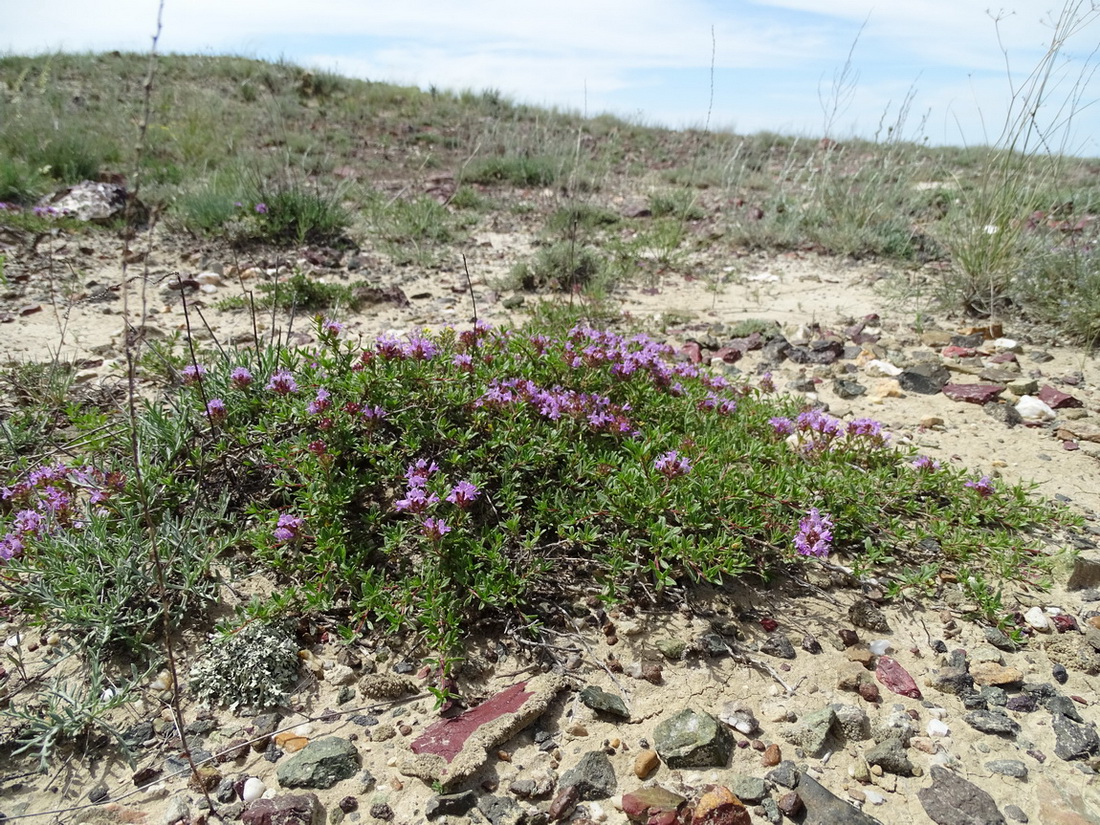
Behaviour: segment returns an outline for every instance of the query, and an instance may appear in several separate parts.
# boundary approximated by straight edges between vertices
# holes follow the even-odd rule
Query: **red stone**
[[[681,346],[680,351],[683,354],[694,364],[699,364],[703,359],[700,345],[695,342],[688,342]]]
[[[742,358],[744,353],[739,349],[735,347],[723,347],[716,351],[715,357],[725,363],[732,364],[737,362]]]
[[[1074,631],[1079,629],[1076,621],[1073,616],[1063,614],[1059,614],[1050,617],[1052,622],[1059,633]]]
[[[760,624],[768,633],[773,632],[778,629],[779,625],[778,621],[773,618],[765,617],[760,620]]]
[[[998,364],[1009,363],[1014,363],[1018,361],[1017,356],[1011,352],[1003,352],[992,356],[989,360],[990,363]]]
[[[966,402],[984,405],[995,400],[1004,390],[1004,386],[994,385],[972,384],[946,384],[942,389],[943,394],[955,401]]]
[[[671,823],[676,821],[679,812],[686,801],[685,797],[667,790],[659,786],[644,787],[632,793],[624,794],[622,798],[622,810],[632,821],[647,823],[666,822]]]
[[[449,764],[462,749],[468,738],[481,726],[505,714],[518,711],[533,694],[525,691],[526,681],[512,686],[479,705],[455,717],[440,720],[427,728],[422,735],[412,742],[410,749],[417,754],[435,754],[441,756]]]
[[[941,356],[947,358],[965,358],[974,357],[978,354],[978,350],[971,348],[955,346],[946,346],[941,352]]]
[[[916,699],[921,699],[922,695],[914,680],[910,675],[896,660],[884,655],[879,657],[876,668],[876,677],[878,681],[894,693]]]
[[[1084,406],[1082,401],[1066,393],[1060,391],[1048,385],[1044,385],[1039,391],[1036,397],[1053,409],[1079,408]]]

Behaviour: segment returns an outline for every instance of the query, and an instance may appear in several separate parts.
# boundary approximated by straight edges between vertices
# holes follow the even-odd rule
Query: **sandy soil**
[[[1017,738],[981,734],[967,725],[959,698],[925,688],[924,679],[942,664],[931,646],[937,638],[972,652],[985,644],[979,628],[960,619],[959,603],[886,605],[891,632],[858,631],[862,643],[884,637],[924,691],[925,701],[889,694],[875,705],[837,687],[837,673],[849,663],[849,652],[832,646],[856,592],[834,584],[825,570],[805,582],[779,582],[769,589],[686,594],[683,612],[615,614],[617,644],[587,624],[561,631],[550,650],[577,689],[591,683],[622,696],[632,712],[629,722],[600,718],[565,690],[534,727],[502,744],[466,787],[507,797],[510,781],[568,769],[586,752],[606,747],[618,777],[616,797],[582,804],[573,817],[625,823],[615,799],[644,784],[633,772],[634,758],[661,719],[684,706],[718,713],[730,702],[753,709],[762,730],[748,738],[773,743],[837,795],[855,802],[883,823],[930,823],[917,797],[934,764],[948,765],[991,794],[999,806],[1016,805],[1035,823],[1100,823],[1100,786],[1092,769],[1056,757],[1049,713],[1011,713],[1022,729]],[[751,318],[775,320],[792,339],[812,329],[838,330],[874,312],[882,335],[878,345],[890,360],[939,349],[921,341],[930,331],[962,332],[974,322],[935,315],[909,286],[913,274],[795,253],[695,262],[691,269],[708,277],[665,276],[612,294],[609,305],[674,343],[705,339],[712,327]],[[1008,428],[976,406],[934,396],[898,393],[847,359],[839,365],[803,368],[787,362],[775,372],[779,388],[800,377],[822,379],[816,396],[840,417],[876,417],[896,436],[934,458],[1014,481],[1034,482],[1040,494],[1067,502],[1094,523],[1100,504],[1100,444],[1079,440],[1068,450],[1053,426]],[[117,251],[104,244],[85,251],[72,239],[45,240],[28,266],[29,280],[0,299],[11,320],[0,325],[0,344],[8,360],[70,358],[81,362],[81,382],[113,382],[119,373],[123,302],[117,291],[101,292],[121,280]],[[283,725],[310,738],[355,736],[363,766],[378,782],[370,789],[357,777],[318,793],[331,823],[339,818],[337,803],[347,795],[359,798],[350,820],[372,823],[371,806],[390,805],[396,822],[421,822],[434,789],[398,770],[412,738],[434,719],[430,695],[393,704],[356,697],[350,704],[410,731],[381,742],[335,702],[339,688],[322,677],[334,669],[337,647],[320,643],[312,653],[326,667],[307,674]],[[59,820],[162,823],[173,797],[186,793],[194,816],[201,796],[184,779],[164,776],[136,790],[132,768],[121,760],[71,760],[43,776],[21,760],[0,767],[0,809],[9,817],[36,814]],[[211,270],[223,273],[222,285],[188,298],[208,324],[195,337],[226,342],[247,340],[252,323],[244,313],[218,311],[213,303],[265,278],[262,265],[210,249],[196,252],[165,236],[143,262],[129,267],[129,309],[134,320],[144,303],[147,335],[161,338],[187,329],[181,301],[167,284]],[[914,712],[921,745],[908,751],[923,776],[875,776],[865,786],[851,776],[871,742],[832,742],[827,757],[800,756],[782,734],[788,714],[799,717],[833,702],[861,706],[873,720],[886,719],[896,707]],[[361,335],[470,321],[471,305],[460,261],[430,272],[387,267],[367,251],[360,272],[303,264],[315,278],[370,278],[380,286],[400,286],[412,306],[378,305],[345,320]],[[731,658],[691,654],[671,662],[654,645],[664,637],[693,642],[716,621],[734,622],[746,643],[763,641],[760,618],[774,618],[797,646],[806,633],[821,639],[824,652],[783,660],[760,656],[767,669]],[[1100,368],[1091,353],[1006,326],[1004,336],[1021,341],[1020,369],[1084,401],[1084,423],[1093,423],[1100,407]],[[479,316],[496,324],[522,321],[525,307],[504,310],[498,281],[534,243],[530,234],[490,231],[474,237],[466,249]],[[488,650],[500,641],[497,662],[478,655],[459,681],[465,695],[485,698],[531,673],[532,661],[514,639],[480,640]],[[736,748],[728,768],[673,771],[662,765],[647,781],[690,793],[738,775],[761,777],[769,771],[752,745]],[[1024,609],[1036,604],[1084,616],[1097,607],[1066,591],[1064,574],[1052,593],[1006,593]],[[1020,669],[1024,682],[1049,682],[1053,660],[1040,638],[1022,652],[1002,654],[1005,664]],[[1063,692],[1081,697],[1085,722],[1096,723],[1100,679],[1072,667]],[[198,739],[209,752],[248,734],[249,720],[218,711],[215,732]],[[276,789],[275,766],[251,751],[247,757],[216,766],[225,776],[254,775]],[[608,667],[612,660],[660,664],[664,679],[655,685]],[[829,389],[836,374],[851,376],[871,389],[864,397],[843,401]],[[985,765],[998,758],[1019,759],[1031,769],[1026,781],[992,773]],[[159,715],[161,709],[152,691],[125,711],[129,724]],[[173,745],[168,735],[142,750],[138,767],[163,764]],[[932,715],[942,715],[951,735],[934,739],[923,735]],[[89,791],[102,783],[115,807],[87,807]],[[558,745],[548,753],[539,749],[534,731],[547,731]],[[51,655],[47,645],[26,655],[31,668]],[[319,720],[325,708],[337,709],[339,719]],[[356,653],[367,662],[379,652],[365,647]],[[976,380],[951,362],[959,381]],[[290,319],[277,316],[274,325],[285,333]],[[736,365],[753,371],[758,354]],[[1030,357],[1037,350],[1054,357],[1041,363]],[[546,810],[546,799],[520,803]],[[200,709],[188,703],[185,715],[193,720]],[[9,625],[0,634],[9,639],[20,629]],[[50,258],[55,278],[40,263]],[[766,821],[756,808],[752,821]]]

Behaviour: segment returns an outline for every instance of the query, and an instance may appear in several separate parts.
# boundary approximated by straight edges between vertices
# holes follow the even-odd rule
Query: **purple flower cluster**
[[[329,409],[331,405],[331,400],[329,391],[324,388],[318,388],[315,399],[307,405],[307,412],[311,415],[319,415]]]
[[[120,473],[106,473],[92,466],[71,467],[59,462],[35,469],[13,487],[0,487],[0,501],[6,502],[5,508],[15,509],[15,515],[8,526],[8,532],[0,538],[0,561],[5,561],[23,552],[27,547],[28,539],[40,536],[65,528],[79,525],[76,512],[78,499],[85,494],[89,505],[98,505],[109,499],[112,494],[122,489],[125,479]]]
[[[412,336],[407,342],[403,342],[391,335],[385,334],[376,338],[375,349],[379,356],[386,360],[406,360],[429,361],[438,354],[439,348],[434,342],[427,338],[418,335]],[[369,360],[364,353],[364,361]]]
[[[184,367],[181,371],[181,383],[185,386],[191,386],[199,383],[207,376],[207,370],[203,365],[195,363]]]
[[[280,369],[273,374],[269,380],[265,388],[278,394],[282,395],[295,394],[298,390],[298,386],[293,376],[288,370]]]
[[[259,202],[254,205],[254,211],[258,214],[266,214],[268,211],[268,206],[264,202]]]
[[[460,332],[458,337],[461,344],[468,349],[476,347],[485,338],[493,331],[493,327],[488,323],[481,320],[477,320],[471,329]]]
[[[890,436],[884,432],[880,423],[870,418],[859,418],[845,424],[839,419],[817,409],[810,409],[799,414],[794,420],[784,417],[773,417],[768,420],[776,435],[784,437],[795,436],[798,450],[805,454],[821,453],[828,450],[843,437],[850,444],[859,444],[875,448],[883,448],[888,445]]]
[[[805,556],[825,557],[829,553],[833,536],[832,531],[833,523],[831,518],[826,514],[822,514],[816,507],[810,509],[809,514],[799,522],[799,531],[794,540],[794,544],[798,553]]]
[[[282,514],[278,517],[276,526],[273,532],[273,536],[277,544],[284,544],[297,540],[301,535],[301,531],[304,524],[304,518],[293,516],[289,514]]]
[[[227,416],[227,411],[225,403],[221,398],[211,398],[206,405],[206,417],[213,423],[219,423],[224,421]]]
[[[654,470],[670,479],[686,475],[691,470],[692,465],[688,458],[682,456],[675,450],[670,450],[658,456],[654,463]]]
[[[429,480],[440,471],[435,461],[420,459],[407,467],[405,474],[407,485],[404,498],[397,500],[394,505],[396,511],[422,515],[441,501],[439,496],[428,489]],[[463,510],[472,505],[480,496],[480,490],[468,480],[461,480],[452,487],[445,500]],[[423,519],[421,523],[421,533],[437,544],[452,528],[441,518],[431,516]]]
[[[988,476],[983,476],[976,481],[969,481],[964,484],[965,487],[973,489],[980,497],[984,498],[992,496],[995,491],[991,478]]]
[[[242,366],[238,366],[231,371],[230,378],[231,384],[238,389],[245,389],[253,383],[254,378],[251,372],[246,368]]]
[[[345,328],[344,324],[338,321],[328,318],[324,318],[320,323],[320,331],[321,335],[331,338],[335,338],[342,334]]]
[[[532,381],[525,379],[510,379],[503,381],[494,381],[487,390],[475,403],[476,407],[501,410],[509,407],[522,405],[534,410],[540,417],[556,422],[564,418],[585,421],[592,431],[621,435],[635,436],[640,434],[627,415],[630,411],[630,405],[614,405],[607,396],[566,390],[557,385],[546,391]]]
[[[932,459],[926,455],[919,455],[910,462],[910,466],[919,472],[926,473],[932,473],[939,470],[941,466],[940,462]]]

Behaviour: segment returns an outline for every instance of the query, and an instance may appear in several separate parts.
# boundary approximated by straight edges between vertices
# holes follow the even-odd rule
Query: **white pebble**
[[[294,735],[298,737],[308,738],[313,732],[313,726],[308,723],[304,723],[293,728]]]
[[[947,737],[950,733],[950,729],[948,725],[939,719],[934,718],[928,721],[926,729],[929,736],[934,737]]]
[[[595,802],[593,802],[588,805],[588,815],[590,819],[596,822],[605,822],[608,817],[602,806]]]
[[[1034,606],[1027,611],[1024,616],[1026,623],[1035,629],[1045,633],[1050,630],[1050,622],[1042,608],[1038,606]]]
[[[880,656],[890,652],[893,648],[889,640],[883,639],[871,641],[868,645],[869,650],[876,656]]]
[[[261,797],[267,788],[263,781],[255,777],[249,777],[244,784],[242,794],[244,802],[250,802]]]
[[[1023,395],[1015,406],[1016,410],[1025,421],[1034,421],[1039,422],[1053,420],[1056,416],[1054,410],[1041,400],[1035,397],[1028,395]]]
[[[885,801],[885,797],[877,792],[869,790],[864,790],[864,795],[867,801],[875,805],[882,805]]]
[[[218,285],[222,283],[222,276],[214,272],[208,271],[197,274],[194,278],[195,281],[201,285]]]
[[[22,639],[21,634],[15,634],[7,639],[5,643],[8,647],[13,648],[20,646]]]

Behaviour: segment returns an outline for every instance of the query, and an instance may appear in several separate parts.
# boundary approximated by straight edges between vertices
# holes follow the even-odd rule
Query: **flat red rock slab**
[[[942,389],[943,394],[954,401],[967,402],[983,405],[995,400],[1004,390],[1004,386],[977,384],[946,384]]]
[[[1084,406],[1082,401],[1066,393],[1060,391],[1048,385],[1044,385],[1037,394],[1037,397],[1053,409],[1079,408]]]
[[[970,358],[978,355],[978,351],[976,348],[962,347],[952,345],[944,348],[941,352],[941,357],[952,358]]]
[[[415,754],[437,754],[450,763],[461,750],[472,733],[486,724],[504,715],[517,712],[533,694],[524,691],[528,682],[521,682],[501,692],[479,705],[455,717],[441,720],[428,727],[421,736],[412,742],[411,749]]]

